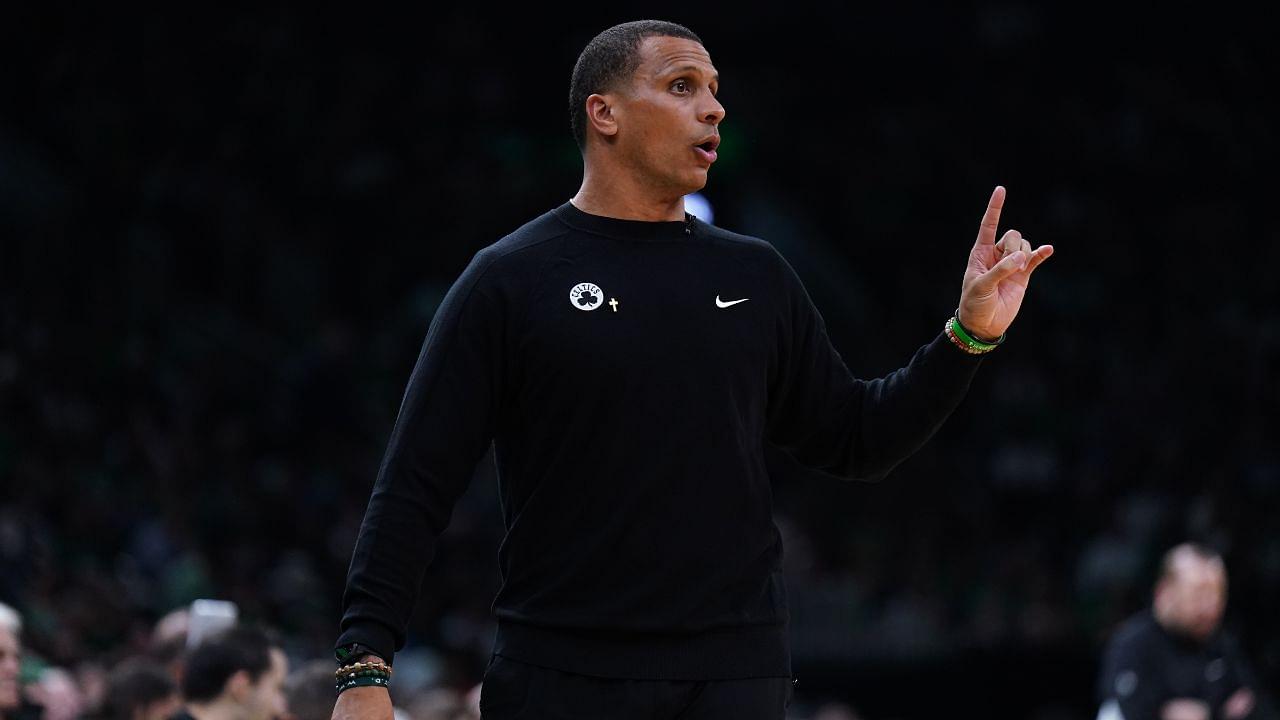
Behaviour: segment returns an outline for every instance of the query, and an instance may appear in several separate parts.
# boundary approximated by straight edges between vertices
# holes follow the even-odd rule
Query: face
[[[1156,612],[1162,623],[1171,630],[1200,641],[1207,639],[1217,628],[1224,612],[1226,599],[1226,571],[1220,560],[1203,558],[1192,555],[1184,555],[1176,559],[1172,575],[1161,582],[1156,591]]]
[[[20,645],[14,634],[5,628],[0,628],[0,714],[16,709],[20,704],[20,697],[18,681],[20,667],[19,663],[20,651]]]
[[[624,167],[643,183],[661,192],[677,197],[699,190],[706,184],[709,168],[716,158],[715,149],[719,142],[718,126],[726,112],[716,97],[719,76],[705,48],[699,43],[681,38],[655,36],[644,39],[639,48],[641,61],[629,85],[603,96],[608,103],[615,130],[609,141]]]
[[[244,720],[271,720],[285,716],[287,709],[285,699],[284,685],[288,672],[287,659],[283,652],[276,647],[270,650],[271,662],[269,669],[261,675],[256,683],[250,685],[244,704]]]

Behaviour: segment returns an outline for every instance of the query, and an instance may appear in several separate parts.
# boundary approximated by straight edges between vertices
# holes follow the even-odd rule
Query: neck
[[[236,720],[237,716],[232,704],[216,700],[205,703],[189,702],[186,707],[189,714],[196,720]]]
[[[571,201],[578,209],[591,214],[621,219],[648,221],[681,221],[685,219],[684,195],[667,189],[661,190],[644,183],[633,173],[593,169],[592,163],[586,163],[582,185]]]

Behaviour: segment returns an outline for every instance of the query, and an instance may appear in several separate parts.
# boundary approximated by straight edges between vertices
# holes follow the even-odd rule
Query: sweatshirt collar
[[[687,240],[696,235],[698,222],[694,216],[686,212],[684,221],[647,221],[615,218],[587,213],[579,209],[570,202],[566,202],[555,210],[557,217],[567,225],[582,231],[619,239],[640,240]]]

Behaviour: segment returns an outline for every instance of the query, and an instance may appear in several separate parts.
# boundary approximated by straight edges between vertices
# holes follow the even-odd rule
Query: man
[[[17,717],[22,706],[22,698],[20,682],[21,656],[21,619],[17,612],[7,605],[0,603],[0,720],[10,720]]]
[[[141,657],[128,660],[113,670],[108,677],[102,716],[105,720],[165,720],[175,714],[183,705],[177,686],[163,665],[148,658]]]
[[[286,714],[284,684],[288,671],[287,659],[280,647],[262,630],[245,626],[237,626],[206,639],[187,655],[181,686],[186,705],[185,710],[174,716],[175,720],[276,720]]]
[[[958,313],[975,346],[940,332],[904,369],[870,383],[853,378],[827,338],[824,322],[791,267],[769,243],[706,225],[683,211],[682,197],[705,186],[726,111],[716,97],[719,76],[698,36],[680,25],[644,20],[612,27],[592,40],[577,61],[570,85],[571,124],[584,158],[584,180],[574,198],[479,252],[446,296],[433,321],[407,389],[354,551],[344,602],[339,660],[391,659],[401,645],[424,569],[474,466],[493,440],[507,535],[498,554],[503,583],[494,605],[499,627],[480,702],[485,718],[586,717],[782,718],[792,687],[779,533],[773,522],[764,447],[770,441],[809,466],[849,478],[880,478],[924,443],[960,401],[981,358],[1014,319],[1031,273],[1053,250],[1035,250],[1013,230],[995,245],[1003,188],[994,191],[965,275]],[[385,687],[358,687],[339,694],[334,717],[390,719],[391,707]]]
[[[292,672],[285,681],[285,693],[288,710],[288,720],[328,720],[331,716],[334,704],[334,691],[335,681],[333,664],[327,660],[314,660]]]
[[[1102,705],[1098,720],[1208,720],[1213,717],[1228,720],[1265,717],[1258,707],[1258,691],[1248,664],[1236,643],[1218,630],[1226,602],[1227,577],[1223,560],[1217,553],[1205,547],[1189,543],[1176,546],[1164,555],[1151,611],[1145,611],[1126,622],[1115,635],[1107,648],[1099,688]]]

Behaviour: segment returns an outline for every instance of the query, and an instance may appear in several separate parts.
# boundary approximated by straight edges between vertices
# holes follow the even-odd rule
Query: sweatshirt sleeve
[[[1158,718],[1163,703],[1172,697],[1159,666],[1150,649],[1139,636],[1121,631],[1108,645],[1103,659],[1098,686],[1098,694],[1101,705],[1099,718]]]
[[[855,378],[830,342],[823,319],[791,265],[779,254],[777,258],[782,279],[783,308],[779,326],[777,359],[770,385],[767,421],[767,438],[805,465],[843,478],[879,481],[930,438],[961,401],[983,357],[966,354],[952,345],[941,330],[930,342],[918,349],[906,367],[870,381]]]
[[[502,342],[505,319],[488,252],[480,251],[449,290],[433,318],[408,384],[366,510],[349,567],[337,647],[357,641],[371,648],[388,661],[405,644],[406,630],[426,568],[434,556],[438,536],[445,530],[455,504],[491,442],[496,427],[503,374]]]

